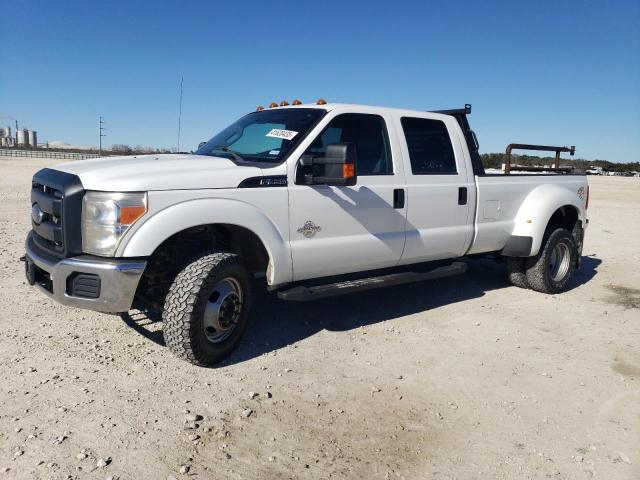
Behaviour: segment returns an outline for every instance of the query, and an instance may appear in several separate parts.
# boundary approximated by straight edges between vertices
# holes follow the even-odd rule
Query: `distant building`
[[[26,129],[17,129],[16,132],[15,137],[12,136],[11,127],[7,126],[8,127],[0,127],[0,146],[5,147],[21,146],[37,148],[37,131]]]
[[[29,130],[28,133],[28,139],[29,145],[35,148],[36,146],[37,148],[37,132],[32,130]]]
[[[0,146],[7,147],[13,146],[14,144],[14,139],[11,132],[11,127],[7,126],[8,127],[0,127]]]
[[[21,129],[16,131],[16,142],[17,146],[27,146],[29,145],[28,140],[28,130],[24,129]]]

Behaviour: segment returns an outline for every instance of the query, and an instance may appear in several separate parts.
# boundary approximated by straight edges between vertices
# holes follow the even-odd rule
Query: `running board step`
[[[289,301],[305,301],[356,292],[369,290],[377,288],[410,283],[440,278],[462,274],[466,272],[467,267],[465,263],[461,262],[454,262],[450,265],[436,268],[427,272],[404,272],[328,284],[310,287],[301,286],[297,286],[290,289],[278,292],[278,298]]]

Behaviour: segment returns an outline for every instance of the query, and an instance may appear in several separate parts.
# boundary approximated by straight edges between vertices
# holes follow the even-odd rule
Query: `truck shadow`
[[[400,317],[437,309],[444,306],[484,296],[487,291],[505,288],[512,288],[507,279],[504,266],[487,259],[467,261],[468,269],[466,275],[394,287],[390,287],[308,302],[286,302],[278,300],[275,295],[265,294],[256,299],[251,316],[251,323],[239,348],[226,360],[216,367],[222,367],[243,362],[297,343],[323,330],[338,332],[348,331],[360,327],[393,320]],[[601,260],[594,257],[583,257],[581,269],[573,278],[571,290],[587,282],[597,274],[597,268]],[[522,291],[522,295],[540,295],[534,292]]]
[[[360,327],[393,320],[400,317],[436,309],[451,304],[484,296],[486,292],[511,287],[506,278],[504,266],[487,259],[467,260],[468,270],[466,275],[393,287],[389,287],[307,302],[287,302],[279,300],[275,294],[264,291],[256,295],[246,334],[238,349],[227,359],[213,368],[220,368],[247,361],[265,354],[293,345],[322,331],[344,332]],[[159,314],[147,314],[133,311],[122,315],[124,322],[147,339],[164,346],[162,331],[158,328]],[[601,260],[593,256],[582,258],[582,266],[572,279],[571,290],[590,281],[597,273]],[[522,290],[522,295],[538,295],[537,293]]]
[[[597,270],[598,267],[603,261],[593,255],[581,257],[581,266],[579,270],[575,272],[571,282],[569,290],[572,290],[590,281],[598,273]]]

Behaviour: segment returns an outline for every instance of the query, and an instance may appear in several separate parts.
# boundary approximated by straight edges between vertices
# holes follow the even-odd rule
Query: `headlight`
[[[119,242],[131,225],[147,212],[147,193],[121,193],[89,191],[84,194],[82,213],[82,239],[83,249],[85,253],[103,256],[113,256],[115,252]]]

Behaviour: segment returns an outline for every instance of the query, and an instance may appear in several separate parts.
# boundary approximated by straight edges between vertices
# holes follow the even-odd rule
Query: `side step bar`
[[[466,264],[462,262],[454,262],[450,265],[436,268],[427,272],[405,272],[339,282],[311,287],[297,286],[290,289],[278,292],[278,298],[289,301],[306,301],[338,295],[369,290],[377,288],[429,280],[461,274],[465,273],[467,268]]]

